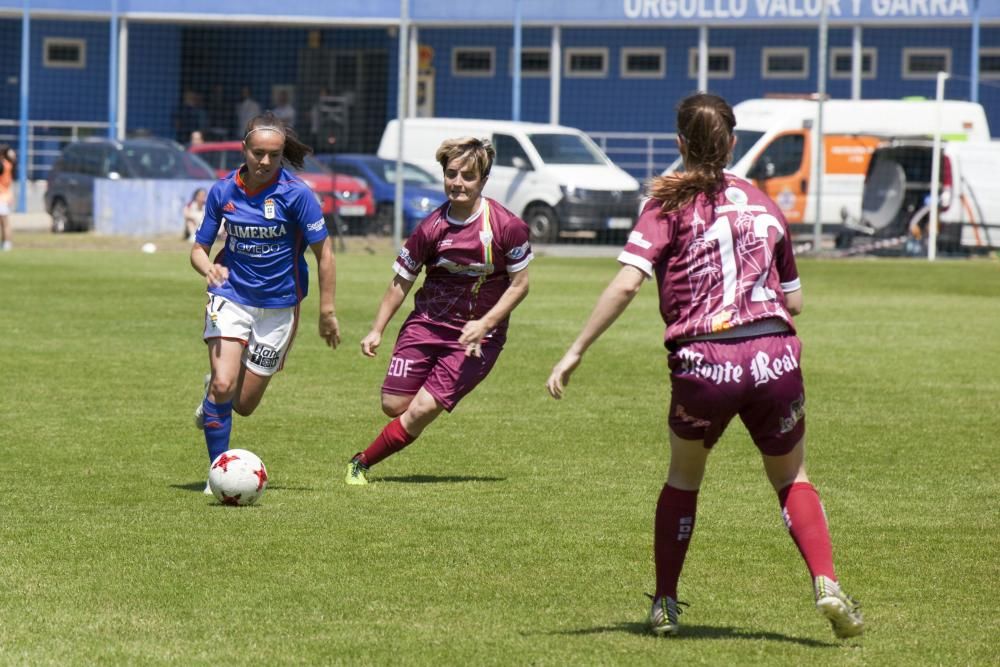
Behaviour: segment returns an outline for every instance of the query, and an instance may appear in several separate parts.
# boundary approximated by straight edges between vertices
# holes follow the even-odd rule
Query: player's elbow
[[[800,289],[785,294],[785,302],[786,308],[792,316],[797,316],[802,312],[804,304],[803,301],[802,290]]]

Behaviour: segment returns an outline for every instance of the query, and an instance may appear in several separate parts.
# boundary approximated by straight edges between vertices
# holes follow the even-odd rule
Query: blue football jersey
[[[221,226],[227,234],[224,248],[214,260],[229,269],[229,279],[221,286],[209,287],[208,291],[247,306],[266,308],[282,308],[296,305],[306,296],[308,289],[308,269],[304,254],[307,246],[324,240],[328,235],[321,209],[311,189],[293,174],[282,167],[274,181],[256,191],[248,191],[237,170],[214,185],[208,194],[203,222],[196,235],[196,242],[211,247]]]

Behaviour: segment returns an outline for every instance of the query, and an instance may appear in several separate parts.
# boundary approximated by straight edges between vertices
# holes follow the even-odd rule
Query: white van
[[[483,194],[496,200],[524,219],[530,227],[533,240],[540,242],[553,242],[560,236],[585,235],[594,236],[600,230],[629,230],[634,224],[638,213],[640,189],[638,181],[614,164],[589,137],[579,130],[565,126],[509,121],[444,118],[415,118],[405,120],[403,159],[424,167],[435,174],[441,175],[441,167],[433,157],[444,139],[466,136],[489,138],[496,150],[496,157]],[[397,159],[400,121],[394,119],[387,124],[378,149],[378,157]]]
[[[749,99],[734,106],[737,142],[729,171],[753,181],[779,205],[789,223],[814,223],[816,216],[818,162],[814,159],[813,131],[818,125],[818,101],[811,99]],[[843,223],[845,214],[851,218],[860,218],[864,179],[872,151],[887,139],[899,137],[931,137],[937,125],[938,111],[935,101],[922,100],[825,100],[823,104],[823,176],[820,197],[823,224]],[[991,133],[981,104],[944,100],[941,117],[943,137],[950,142],[964,141],[989,142]],[[679,169],[682,163],[679,158],[667,171]]]
[[[964,252],[1000,248],[1000,189],[996,184],[1000,168],[1000,142],[948,142],[942,144],[939,183],[939,221],[938,248],[945,252]],[[907,237],[907,250],[915,254],[926,255],[927,227],[930,216],[930,200],[933,142],[926,139],[888,141],[873,152],[865,184],[861,218],[862,230],[875,237]]]

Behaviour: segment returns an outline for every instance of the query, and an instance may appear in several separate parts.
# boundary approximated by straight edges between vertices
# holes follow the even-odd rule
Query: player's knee
[[[212,377],[210,388],[211,394],[217,399],[222,400],[233,395],[236,385],[236,379],[219,376]]]
[[[396,395],[383,395],[381,401],[381,406],[384,414],[389,417],[393,418],[398,417],[406,411],[410,404],[412,397],[403,397]]]
[[[244,417],[249,416],[255,411],[258,404],[244,405],[238,402],[234,401],[233,406],[233,411],[239,415]]]

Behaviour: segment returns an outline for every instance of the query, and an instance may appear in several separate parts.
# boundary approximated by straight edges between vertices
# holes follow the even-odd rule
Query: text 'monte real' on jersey
[[[229,279],[220,287],[209,287],[208,291],[244,305],[263,308],[282,308],[295,306],[306,296],[308,289],[308,269],[304,254],[307,246],[324,240],[328,235],[322,212],[313,191],[300,179],[282,167],[271,182],[254,191],[248,191],[237,170],[214,184],[208,194],[203,222],[195,236],[198,243],[211,247],[221,226],[225,228],[227,235],[224,247],[214,261],[228,267]]]
[[[784,294],[801,288],[787,223],[774,201],[747,181],[726,173],[726,185],[711,201],[702,194],[681,209],[665,214],[660,211],[661,201],[651,199],[645,205],[618,261],[633,266],[657,280],[661,315],[667,326],[664,340],[671,341],[718,332],[770,318],[781,318],[794,333],[792,317],[785,307]]]
[[[460,331],[467,321],[481,318],[497,303],[511,282],[510,274],[523,270],[533,259],[527,223],[495,201],[483,196],[481,208],[466,221],[456,221],[448,217],[449,202],[434,211],[419,224],[401,249],[392,269],[405,280],[415,281],[422,268],[426,268],[426,279],[415,296],[413,317],[423,318]],[[496,335],[503,337],[509,322],[505,319],[495,330]]]

